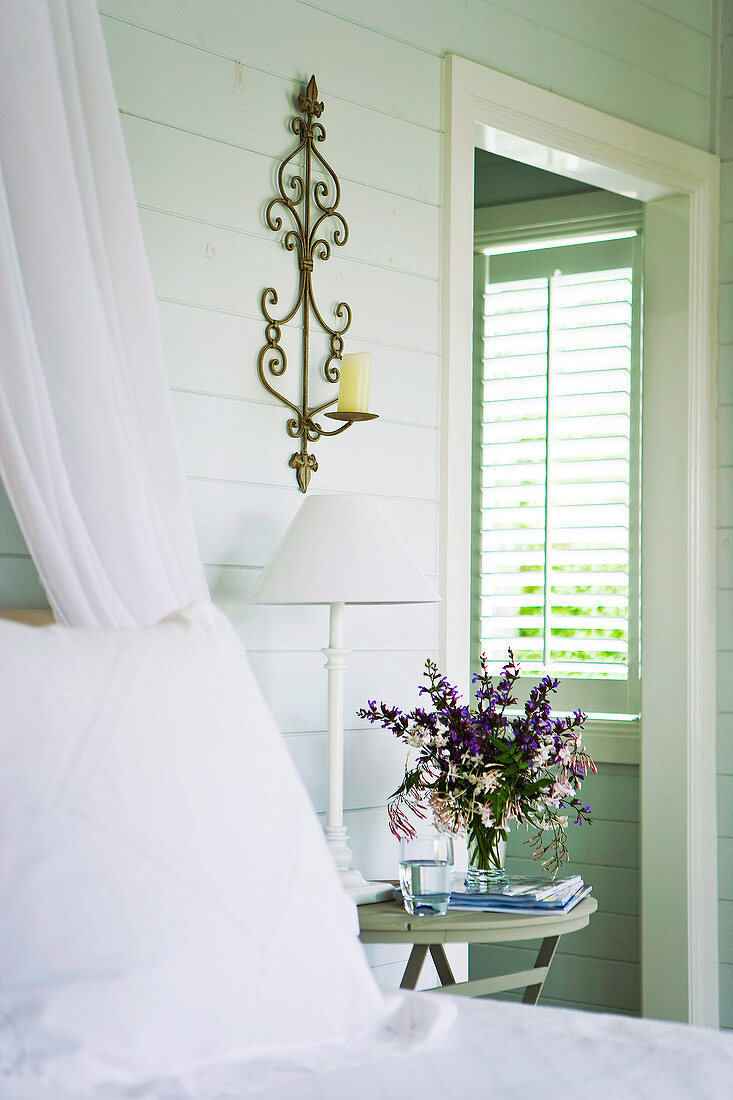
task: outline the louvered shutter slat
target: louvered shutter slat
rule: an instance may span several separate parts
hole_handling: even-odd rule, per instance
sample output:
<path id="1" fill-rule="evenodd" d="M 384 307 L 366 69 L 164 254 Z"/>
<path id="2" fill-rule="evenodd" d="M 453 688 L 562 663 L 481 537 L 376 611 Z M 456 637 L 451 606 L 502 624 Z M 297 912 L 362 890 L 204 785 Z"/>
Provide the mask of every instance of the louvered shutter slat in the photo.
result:
<path id="1" fill-rule="evenodd" d="M 491 660 L 503 661 L 509 644 L 519 659 L 539 668 L 556 665 L 568 674 L 624 676 L 628 661 L 629 601 L 632 271 L 624 269 L 487 286 L 484 297 L 485 321 L 482 373 L 483 413 L 480 454 L 481 471 L 480 628 L 482 646 Z"/>

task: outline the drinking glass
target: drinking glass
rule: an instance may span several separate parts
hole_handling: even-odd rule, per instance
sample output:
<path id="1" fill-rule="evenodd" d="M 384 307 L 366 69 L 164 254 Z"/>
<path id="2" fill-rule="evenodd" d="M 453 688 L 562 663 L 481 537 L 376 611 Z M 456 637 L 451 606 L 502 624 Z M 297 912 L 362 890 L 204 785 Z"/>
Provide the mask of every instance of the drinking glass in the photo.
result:
<path id="1" fill-rule="evenodd" d="M 451 888 L 454 861 L 453 842 L 450 836 L 443 834 L 421 835 L 414 839 L 402 839 L 400 846 L 400 883 L 406 911 L 411 914 L 421 916 L 431 916 L 444 915 L 447 911 Z"/>

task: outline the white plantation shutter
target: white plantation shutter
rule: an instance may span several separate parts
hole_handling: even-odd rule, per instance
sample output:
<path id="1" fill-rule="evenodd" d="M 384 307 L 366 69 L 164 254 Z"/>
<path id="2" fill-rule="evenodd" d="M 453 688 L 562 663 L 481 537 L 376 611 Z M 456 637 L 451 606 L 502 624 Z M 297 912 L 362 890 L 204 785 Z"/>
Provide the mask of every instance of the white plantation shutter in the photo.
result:
<path id="1" fill-rule="evenodd" d="M 635 709 L 638 678 L 639 378 L 635 260 L 637 239 L 564 245 L 484 258 L 479 313 L 482 322 L 477 360 L 475 470 L 477 515 L 474 556 L 475 642 L 496 667 L 503 663 L 510 645 L 527 675 L 550 672 L 562 679 L 572 678 L 572 703 L 597 712 L 624 713 Z M 580 696 L 578 678 L 588 682 Z"/>

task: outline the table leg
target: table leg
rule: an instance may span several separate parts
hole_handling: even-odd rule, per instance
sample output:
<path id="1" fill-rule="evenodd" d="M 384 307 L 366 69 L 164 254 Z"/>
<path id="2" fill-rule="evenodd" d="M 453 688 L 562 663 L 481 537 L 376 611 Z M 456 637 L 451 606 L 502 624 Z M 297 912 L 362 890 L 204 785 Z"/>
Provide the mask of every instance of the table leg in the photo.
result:
<path id="1" fill-rule="evenodd" d="M 400 984 L 400 989 L 415 990 L 419 976 L 428 951 L 428 945 L 420 944 L 416 944 L 412 948 L 403 977 Z"/>
<path id="2" fill-rule="evenodd" d="M 559 940 L 559 936 L 546 937 L 542 942 L 535 964 L 535 968 L 543 968 L 547 971 L 553 959 Z M 539 998 L 546 977 L 546 973 L 541 982 L 526 987 L 524 994 L 522 998 L 522 1003 L 529 1004 L 536 1004 Z"/>
<path id="3" fill-rule="evenodd" d="M 442 986 L 446 986 L 455 985 L 456 983 L 450 964 L 444 949 L 441 944 L 430 945 L 429 950 Z"/>

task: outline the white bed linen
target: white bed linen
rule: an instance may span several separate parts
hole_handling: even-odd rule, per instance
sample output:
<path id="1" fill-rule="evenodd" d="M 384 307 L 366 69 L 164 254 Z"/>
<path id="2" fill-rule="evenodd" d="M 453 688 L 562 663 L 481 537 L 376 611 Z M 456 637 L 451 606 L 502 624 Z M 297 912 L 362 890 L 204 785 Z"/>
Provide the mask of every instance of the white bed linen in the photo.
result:
<path id="1" fill-rule="evenodd" d="M 317 817 L 229 621 L 213 605 L 202 602 L 144 629 L 93 630 L 0 623 L 0 1044 L 0 1062 L 34 1082 L 39 1074 L 55 1078 L 57 1095 L 73 1085 L 79 1098 L 163 1075 L 182 1074 L 221 1060 L 293 1056 L 329 1039 L 335 1043 L 371 1032 L 385 1016 L 384 1004 L 357 941 L 356 909 L 341 887 Z"/>
<path id="2" fill-rule="evenodd" d="M 221 1063 L 186 1079 L 151 1082 L 129 1090 L 59 1094 L 58 1089 L 48 1090 L 41 1079 L 22 1083 L 6 1076 L 3 1100 L 133 1100 L 236 1100 L 253 1097 L 281 1100 L 390 1100 L 394 1097 L 452 1100 L 456 1097 L 561 1100 L 574 1096 L 589 1100 L 717 1100 L 733 1096 L 733 1036 L 716 1031 L 654 1021 L 543 1007 L 405 993 L 393 996 L 393 1014 L 377 1033 L 363 1043 L 315 1052 L 310 1067 L 274 1060 L 245 1064 Z"/>

